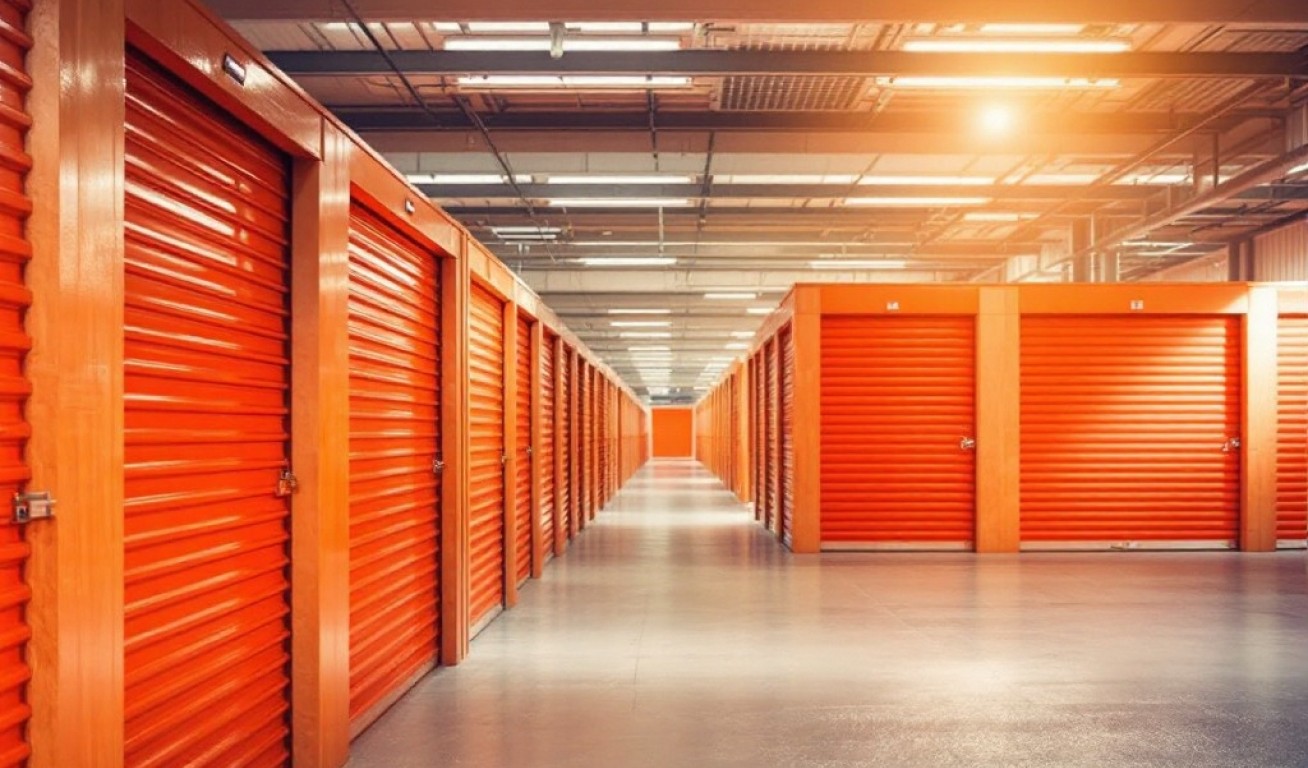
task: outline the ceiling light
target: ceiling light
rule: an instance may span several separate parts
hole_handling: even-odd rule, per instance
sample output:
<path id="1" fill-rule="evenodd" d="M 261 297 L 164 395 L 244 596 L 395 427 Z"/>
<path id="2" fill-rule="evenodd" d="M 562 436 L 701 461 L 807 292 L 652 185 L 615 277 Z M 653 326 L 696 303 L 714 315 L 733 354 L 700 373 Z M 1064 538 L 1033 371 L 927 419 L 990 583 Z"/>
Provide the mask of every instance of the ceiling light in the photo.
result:
<path id="1" fill-rule="evenodd" d="M 981 130 L 986 134 L 992 136 L 1006 135 L 1010 132 L 1015 122 L 1014 116 L 1011 109 L 1003 105 L 991 105 L 983 109 L 979 119 Z"/>
<path id="2" fill-rule="evenodd" d="M 1003 212 L 994 211 L 990 212 L 983 211 L 979 212 L 971 212 L 964 214 L 963 220 L 969 222 L 980 222 L 1009 223 L 1030 220 L 1037 218 L 1037 214 L 1031 213 Z"/>
<path id="3" fill-rule="evenodd" d="M 476 33 L 549 33 L 550 27 L 549 22 L 531 21 L 509 21 L 507 22 L 471 22 L 467 24 L 469 31 Z"/>
<path id="4" fill-rule="evenodd" d="M 324 22 L 317 25 L 321 30 L 330 32 L 349 31 L 358 31 L 362 29 L 356 22 Z M 385 24 L 377 22 L 371 22 L 367 24 L 368 29 L 372 31 L 382 31 Z"/>
<path id="5" fill-rule="evenodd" d="M 858 180 L 858 176 L 854 174 L 825 174 L 821 175 L 811 174 L 728 174 L 726 175 L 714 175 L 713 181 L 718 184 L 742 184 L 765 185 L 773 184 L 786 185 L 852 185 Z"/>
<path id="6" fill-rule="evenodd" d="M 771 315 L 775 310 L 774 308 L 764 307 L 751 307 L 746 310 L 747 314 L 754 315 Z"/>
<path id="7" fill-rule="evenodd" d="M 731 343 L 727 344 L 724 348 L 730 350 L 746 350 L 750 348 L 750 344 L 741 342 L 743 343 Z"/>
<path id="8" fill-rule="evenodd" d="M 754 300 L 758 298 L 757 293 L 733 292 L 710 292 L 704 294 L 704 298 L 710 300 Z"/>
<path id="9" fill-rule="evenodd" d="M 653 332 L 632 331 L 628 332 L 623 332 L 619 334 L 619 338 L 637 338 L 660 339 L 670 339 L 672 334 L 669 332 Z"/>
<path id="10" fill-rule="evenodd" d="M 628 327 L 632 328 L 645 327 L 671 327 L 670 321 L 613 321 L 609 324 L 613 327 Z"/>
<path id="11" fill-rule="evenodd" d="M 644 315 L 648 314 L 663 315 L 671 314 L 671 309 L 659 309 L 616 308 L 609 309 L 607 313 L 611 315 Z"/>
<path id="12" fill-rule="evenodd" d="M 753 331 L 733 331 L 730 335 L 734 338 L 752 339 L 757 334 Z M 770 312 L 772 310 L 766 310 Z"/>
<path id="13" fill-rule="evenodd" d="M 1034 174 L 1021 179 L 1020 184 L 1037 185 L 1082 185 L 1094 183 L 1100 178 L 1100 174 L 1094 173 L 1048 173 L 1044 174 Z"/>
<path id="14" fill-rule="evenodd" d="M 888 88 L 913 88 L 949 90 L 995 89 L 1000 90 L 1020 89 L 1057 90 L 1063 89 L 1080 90 L 1112 89 L 1120 86 L 1120 80 L 1109 78 L 1074 78 L 1015 76 L 902 76 L 874 78 L 877 86 Z"/>
<path id="15" fill-rule="evenodd" d="M 498 234 L 498 236 L 501 240 L 510 241 L 526 241 L 557 240 L 559 235 L 556 233 L 541 233 L 535 234 L 519 233 Z"/>
<path id="16" fill-rule="evenodd" d="M 627 348 L 628 352 L 655 352 L 670 351 L 670 347 L 666 346 L 632 346 Z"/>
<path id="17" fill-rule="evenodd" d="M 463 89 L 528 89 L 547 90 L 560 89 L 583 90 L 631 89 L 643 90 L 687 87 L 691 85 L 691 77 L 682 76 L 593 75 L 467 75 L 458 77 L 456 82 Z"/>
<path id="18" fill-rule="evenodd" d="M 490 228 L 493 233 L 498 236 L 509 236 L 526 234 L 549 233 L 557 234 L 562 232 L 562 228 L 558 227 L 539 226 L 499 226 Z"/>
<path id="19" fill-rule="evenodd" d="M 550 175 L 547 180 L 547 184 L 596 185 L 648 185 L 667 184 L 672 185 L 693 183 L 693 178 L 687 175 Z"/>
<path id="20" fill-rule="evenodd" d="M 853 197 L 844 199 L 843 204 L 852 206 L 917 207 L 978 206 L 990 203 L 992 199 L 981 197 Z"/>
<path id="21" fill-rule="evenodd" d="M 581 198 L 579 199 L 552 199 L 548 201 L 548 206 L 561 208 L 602 207 L 649 208 L 683 207 L 690 205 L 690 200 L 685 198 Z"/>
<path id="22" fill-rule="evenodd" d="M 933 186 L 937 185 L 952 186 L 987 186 L 995 183 L 994 177 L 967 176 L 864 176 L 857 183 L 861 186 Z"/>
<path id="23" fill-rule="evenodd" d="M 449 174 L 427 173 L 406 174 L 406 179 L 414 184 L 449 185 L 498 185 L 506 183 L 506 177 L 500 174 Z M 516 180 L 520 183 L 526 183 L 530 182 L 530 177 L 517 176 Z"/>
<path id="24" fill-rule="evenodd" d="M 1286 173 L 1287 176 L 1290 176 L 1298 174 L 1308 170 L 1308 162 L 1289 169 Z"/>
<path id="25" fill-rule="evenodd" d="M 831 260 L 810 261 L 808 266 L 812 269 L 844 269 L 857 270 L 864 269 L 868 270 L 885 269 L 902 269 L 907 267 L 907 262 L 902 260 L 868 260 L 835 259 Z"/>
<path id="26" fill-rule="evenodd" d="M 1129 248 L 1147 248 L 1151 249 L 1178 248 L 1187 248 L 1193 246 L 1193 243 L 1188 241 L 1161 241 L 1133 240 L 1121 242 L 1121 246 Z"/>
<path id="27" fill-rule="evenodd" d="M 1119 39 L 1002 39 L 936 37 L 906 40 L 902 46 L 902 50 L 912 52 L 985 53 L 1119 53 L 1129 51 L 1131 47 L 1130 41 Z"/>
<path id="28" fill-rule="evenodd" d="M 669 266 L 677 263 L 677 259 L 673 257 L 584 257 L 575 260 L 579 263 L 594 267 L 621 267 L 644 266 Z"/>
<path id="29" fill-rule="evenodd" d="M 681 46 L 680 40 L 664 38 L 637 37 L 625 39 L 580 38 L 568 38 L 563 40 L 563 51 L 568 52 L 605 52 L 610 51 L 633 52 L 659 52 L 680 50 Z M 551 51 L 552 41 L 549 37 L 519 38 L 458 37 L 447 39 L 444 44 L 444 49 L 450 51 Z"/>
<path id="30" fill-rule="evenodd" d="M 980 32 L 984 34 L 1009 35 L 1077 35 L 1083 31 L 1085 25 L 1079 24 L 1037 23 L 987 23 L 980 26 Z"/>

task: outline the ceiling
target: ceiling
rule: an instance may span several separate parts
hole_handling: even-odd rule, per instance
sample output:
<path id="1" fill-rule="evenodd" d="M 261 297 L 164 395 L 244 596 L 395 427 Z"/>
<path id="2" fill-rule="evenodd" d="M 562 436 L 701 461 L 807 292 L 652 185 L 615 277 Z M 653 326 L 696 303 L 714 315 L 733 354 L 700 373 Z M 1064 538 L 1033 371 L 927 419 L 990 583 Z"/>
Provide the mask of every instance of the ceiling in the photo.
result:
<path id="1" fill-rule="evenodd" d="M 739 354 L 766 314 L 797 281 L 875 282 L 1135 280 L 1221 251 L 1308 213 L 1308 3 L 1243 0 L 1030 3 L 1007 0 L 879 4 L 872 19 L 866 3 L 781 4 L 773 0 L 611 5 L 596 10 L 567 1 L 442 4 L 441 17 L 419 0 L 212 0 L 214 8 L 527 280 L 578 335 L 634 388 L 657 402 L 694 401 Z"/>

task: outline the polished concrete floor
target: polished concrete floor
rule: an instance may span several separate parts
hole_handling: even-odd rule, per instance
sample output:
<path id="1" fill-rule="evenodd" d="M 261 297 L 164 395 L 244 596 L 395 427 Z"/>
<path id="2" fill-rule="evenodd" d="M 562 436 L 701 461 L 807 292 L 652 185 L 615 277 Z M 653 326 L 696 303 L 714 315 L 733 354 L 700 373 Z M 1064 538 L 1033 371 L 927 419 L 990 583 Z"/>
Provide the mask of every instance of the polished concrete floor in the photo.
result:
<path id="1" fill-rule="evenodd" d="M 1166 553 L 1038 554 L 981 557 L 949 554 L 831 554 L 798 558 L 782 550 L 707 472 L 692 463 L 665 461 L 647 467 L 540 581 L 525 586 L 520 604 L 475 638 L 467 661 L 429 676 L 353 744 L 354 768 L 422 766 L 642 767 L 721 766 L 1308 766 L 1308 577 L 1304 554 Z"/>

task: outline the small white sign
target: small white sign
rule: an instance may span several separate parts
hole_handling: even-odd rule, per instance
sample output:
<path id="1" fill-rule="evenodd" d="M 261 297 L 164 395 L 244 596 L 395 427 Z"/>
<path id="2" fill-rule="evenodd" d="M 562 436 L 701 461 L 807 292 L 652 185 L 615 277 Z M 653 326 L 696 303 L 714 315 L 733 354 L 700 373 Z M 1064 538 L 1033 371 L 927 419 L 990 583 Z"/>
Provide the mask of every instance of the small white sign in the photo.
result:
<path id="1" fill-rule="evenodd" d="M 892 312 L 900 310 L 900 305 L 898 301 L 889 301 L 886 305 L 886 310 Z"/>
<path id="2" fill-rule="evenodd" d="M 1130 311 L 1140 311 L 1144 310 L 1145 306 L 1144 301 L 1139 299 L 1131 300 L 1130 305 Z"/>

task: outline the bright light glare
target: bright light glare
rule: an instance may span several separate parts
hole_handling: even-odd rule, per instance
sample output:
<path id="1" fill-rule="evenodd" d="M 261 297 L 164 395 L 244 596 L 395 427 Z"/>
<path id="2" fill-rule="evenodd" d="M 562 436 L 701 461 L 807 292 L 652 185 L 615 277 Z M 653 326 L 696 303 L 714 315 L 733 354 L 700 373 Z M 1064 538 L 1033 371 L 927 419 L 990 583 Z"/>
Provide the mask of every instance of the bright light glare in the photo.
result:
<path id="1" fill-rule="evenodd" d="M 1111 78 L 1077 78 L 1002 76 L 991 77 L 983 76 L 903 76 L 899 77 L 879 77 L 874 80 L 879 87 L 908 89 L 913 88 L 952 90 L 992 89 L 997 90 L 1031 89 L 1036 90 L 1089 90 L 1118 88 L 1121 81 Z"/>
<path id="2" fill-rule="evenodd" d="M 1083 24 L 1035 23 L 1024 24 L 1020 23 L 987 23 L 980 26 L 980 32 L 984 34 L 1007 35 L 1076 35 L 1081 33 L 1084 28 Z"/>
<path id="3" fill-rule="evenodd" d="M 694 180 L 687 175 L 552 175 L 547 180 L 547 184 L 582 185 L 649 185 L 666 184 L 670 185 L 689 184 Z"/>
<path id="4" fill-rule="evenodd" d="M 649 208 L 684 207 L 690 204 L 690 199 L 662 198 L 580 198 L 578 199 L 550 199 L 547 204 L 551 207 L 569 207 L 573 208 L 592 207 L 616 207 Z"/>
<path id="5" fill-rule="evenodd" d="M 992 199 L 981 197 L 853 197 L 844 199 L 844 205 L 855 206 L 913 207 L 979 206 L 990 203 Z"/>
<path id="6" fill-rule="evenodd" d="M 772 308 L 766 307 L 751 307 L 746 310 L 747 314 L 754 315 L 769 315 L 776 311 Z"/>
<path id="7" fill-rule="evenodd" d="M 990 105 L 983 109 L 980 116 L 980 127 L 985 134 L 992 136 L 1008 135 L 1014 126 L 1015 120 L 1012 110 L 1008 107 L 1003 105 Z"/>
<path id="8" fill-rule="evenodd" d="M 984 186 L 995 184 L 995 177 L 968 176 L 865 176 L 859 180 L 858 185 L 863 186 Z"/>
<path id="9" fill-rule="evenodd" d="M 966 38 L 928 38 L 908 40 L 903 44 L 902 49 L 909 52 L 990 53 L 1117 53 L 1129 51 L 1131 46 L 1129 41 L 1120 39 L 1106 40 L 1070 39 L 1060 40 L 1038 39 L 988 39 Z"/>

